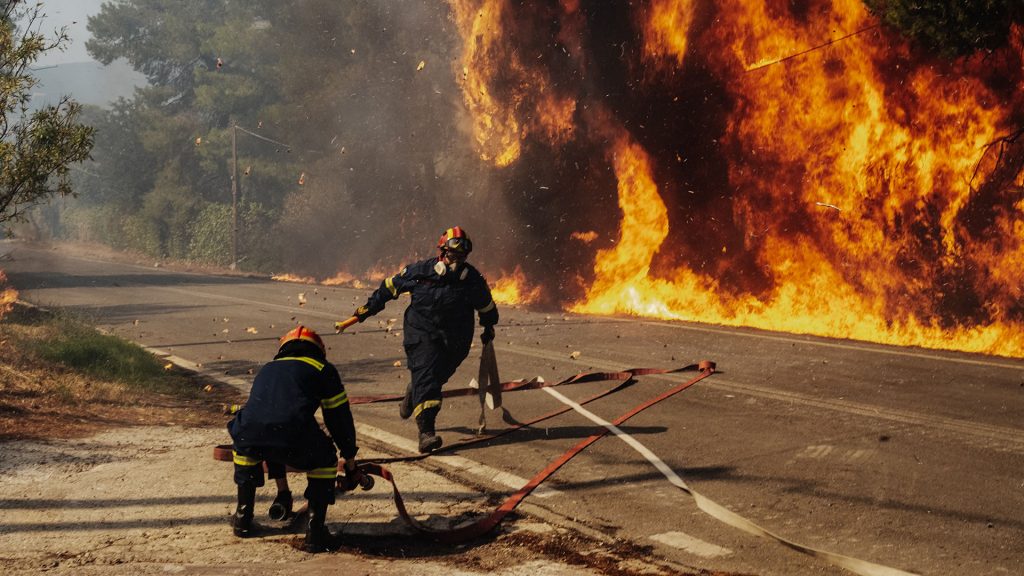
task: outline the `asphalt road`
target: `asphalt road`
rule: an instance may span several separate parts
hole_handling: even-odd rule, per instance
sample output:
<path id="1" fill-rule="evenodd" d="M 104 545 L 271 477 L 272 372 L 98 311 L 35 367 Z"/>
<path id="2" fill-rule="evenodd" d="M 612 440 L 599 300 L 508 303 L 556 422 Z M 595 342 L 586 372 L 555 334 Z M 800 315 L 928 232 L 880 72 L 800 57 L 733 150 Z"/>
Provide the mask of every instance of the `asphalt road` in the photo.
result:
<path id="1" fill-rule="evenodd" d="M 921 574 L 1024 574 L 1024 361 L 686 323 L 590 317 L 504 308 L 495 343 L 503 381 L 537 376 L 556 381 L 576 373 L 642 367 L 671 368 L 706 359 L 715 361 L 720 372 L 635 417 L 620 428 L 659 457 L 695 491 L 772 532 L 799 544 Z M 407 378 L 400 334 L 405 301 L 392 302 L 383 313 L 341 335 L 333 335 L 333 321 L 346 318 L 370 291 L 171 271 L 161 267 L 110 263 L 4 241 L 0 250 L 12 257 L 0 264 L 25 301 L 79 311 L 108 331 L 245 381 L 276 351 L 276 338 L 299 321 L 325 334 L 330 358 L 339 368 L 351 396 L 403 392 Z M 547 481 L 555 494 L 529 498 L 530 506 L 603 535 L 630 541 L 679 566 L 760 575 L 846 574 L 850 572 L 767 539 L 751 536 L 708 515 L 625 442 L 609 436 L 593 445 Z M 597 428 L 593 423 L 573 412 L 487 445 L 461 450 L 458 455 L 526 480 Z M 690 376 L 644 376 L 632 387 L 587 407 L 608 422 Z M 437 424 L 448 442 L 471 435 L 480 411 L 475 398 L 447 400 Z M 413 440 L 416 425 L 399 419 L 395 403 L 356 406 L 356 421 Z M 560 406 L 556 399 L 541 390 L 505 395 L 505 407 L 522 421 Z M 448 471 L 504 495 L 514 490 L 471 471 Z M 476 372 L 477 346 L 448 386 L 463 387 Z M 609 382 L 559 388 L 569 398 L 580 400 L 609 386 Z M 488 414 L 490 429 L 504 427 L 497 413 Z"/>

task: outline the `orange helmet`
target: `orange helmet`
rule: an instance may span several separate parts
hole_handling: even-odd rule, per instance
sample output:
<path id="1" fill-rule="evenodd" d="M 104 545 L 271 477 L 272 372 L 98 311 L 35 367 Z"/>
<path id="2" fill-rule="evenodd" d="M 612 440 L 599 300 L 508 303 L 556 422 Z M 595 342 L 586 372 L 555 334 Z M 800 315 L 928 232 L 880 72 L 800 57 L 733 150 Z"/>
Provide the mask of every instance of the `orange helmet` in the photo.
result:
<path id="1" fill-rule="evenodd" d="M 316 345 L 322 352 L 326 353 L 325 346 L 321 338 L 316 332 L 309 328 L 302 325 L 300 325 L 283 335 L 279 342 L 279 347 L 283 347 L 287 343 L 296 340 L 302 340 L 310 342 Z"/>
<path id="2" fill-rule="evenodd" d="M 472 243 L 469 237 L 459 226 L 455 226 L 446 230 L 441 236 L 438 242 L 438 249 L 443 253 L 449 251 L 467 255 L 472 251 Z"/>

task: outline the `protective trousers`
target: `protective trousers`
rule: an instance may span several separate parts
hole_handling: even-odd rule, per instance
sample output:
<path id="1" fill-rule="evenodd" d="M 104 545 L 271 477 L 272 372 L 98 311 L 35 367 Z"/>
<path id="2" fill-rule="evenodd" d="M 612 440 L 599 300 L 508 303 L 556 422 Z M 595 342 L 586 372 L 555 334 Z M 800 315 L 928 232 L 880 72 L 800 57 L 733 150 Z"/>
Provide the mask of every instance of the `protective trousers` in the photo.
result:
<path id="1" fill-rule="evenodd" d="M 422 411 L 430 409 L 440 410 L 442 395 L 442 387 L 456 371 L 469 352 L 469 341 L 447 343 L 443 340 L 424 337 L 405 344 L 408 366 L 411 374 L 412 402 L 412 415 L 418 417 Z"/>
<path id="2" fill-rule="evenodd" d="M 268 447 L 234 447 L 234 482 L 241 488 L 254 490 L 264 485 L 264 461 L 272 479 L 282 476 L 286 466 L 307 472 L 307 487 L 304 494 L 312 508 L 322 505 L 324 509 L 335 502 L 335 488 L 337 476 L 337 455 L 334 443 L 317 427 L 314 434 L 312 430 L 295 446 L 290 448 Z"/>

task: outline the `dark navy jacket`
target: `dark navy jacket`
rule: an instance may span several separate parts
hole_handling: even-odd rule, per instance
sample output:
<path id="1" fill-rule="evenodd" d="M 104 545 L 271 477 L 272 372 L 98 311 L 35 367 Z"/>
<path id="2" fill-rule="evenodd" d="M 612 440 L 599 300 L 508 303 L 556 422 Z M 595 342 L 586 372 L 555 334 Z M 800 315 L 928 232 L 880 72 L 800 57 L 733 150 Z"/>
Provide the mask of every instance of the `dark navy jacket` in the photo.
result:
<path id="1" fill-rule="evenodd" d="M 317 408 L 323 408 L 323 420 L 345 460 L 354 457 L 357 452 L 354 423 L 345 390 L 337 370 L 325 357 L 317 346 L 303 341 L 293 341 L 284 345 L 274 359 L 262 367 L 255 378 L 248 401 L 227 426 L 237 448 L 266 447 L 301 450 L 313 435 L 323 436 L 314 417 Z"/>
<path id="2" fill-rule="evenodd" d="M 384 280 L 379 287 L 369 298 L 365 306 L 369 315 L 373 315 L 382 310 L 387 302 L 406 292 L 411 294 L 411 302 L 404 315 L 404 345 L 414 344 L 423 339 L 441 340 L 453 348 L 468 347 L 473 335 L 474 312 L 479 313 L 481 326 L 494 326 L 498 321 L 498 312 L 485 279 L 471 264 L 464 263 L 455 273 L 438 265 L 440 259 L 436 257 L 410 264 L 395 275 Z"/>

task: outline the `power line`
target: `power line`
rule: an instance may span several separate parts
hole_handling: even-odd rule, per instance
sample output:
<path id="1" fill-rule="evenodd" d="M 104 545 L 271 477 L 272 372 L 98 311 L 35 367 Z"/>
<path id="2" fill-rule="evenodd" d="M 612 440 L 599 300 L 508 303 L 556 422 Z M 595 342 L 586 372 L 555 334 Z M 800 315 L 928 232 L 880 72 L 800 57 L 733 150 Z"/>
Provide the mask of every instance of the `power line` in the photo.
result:
<path id="1" fill-rule="evenodd" d="M 762 69 L 809 53 L 839 42 L 872 30 L 879 27 L 879 22 L 870 26 L 861 29 L 836 39 L 831 39 L 824 43 L 802 51 L 789 55 L 777 60 L 763 64 L 745 71 L 747 73 Z"/>

